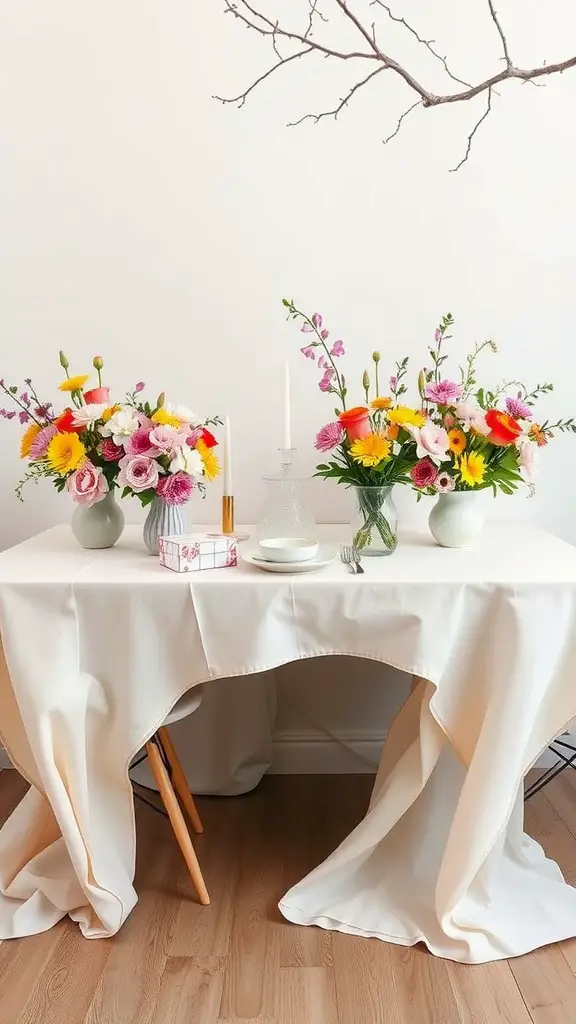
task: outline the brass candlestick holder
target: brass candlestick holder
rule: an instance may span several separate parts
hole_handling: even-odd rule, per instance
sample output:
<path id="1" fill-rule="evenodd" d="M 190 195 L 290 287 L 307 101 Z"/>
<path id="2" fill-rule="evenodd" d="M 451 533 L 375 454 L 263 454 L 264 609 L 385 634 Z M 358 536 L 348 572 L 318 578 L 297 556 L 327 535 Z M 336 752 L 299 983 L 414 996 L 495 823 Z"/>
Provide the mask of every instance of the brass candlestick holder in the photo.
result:
<path id="1" fill-rule="evenodd" d="M 222 500 L 222 513 L 221 517 L 222 529 L 222 534 L 233 537 L 237 540 L 247 540 L 249 535 L 235 530 L 235 522 L 234 499 L 233 495 L 223 495 Z"/>

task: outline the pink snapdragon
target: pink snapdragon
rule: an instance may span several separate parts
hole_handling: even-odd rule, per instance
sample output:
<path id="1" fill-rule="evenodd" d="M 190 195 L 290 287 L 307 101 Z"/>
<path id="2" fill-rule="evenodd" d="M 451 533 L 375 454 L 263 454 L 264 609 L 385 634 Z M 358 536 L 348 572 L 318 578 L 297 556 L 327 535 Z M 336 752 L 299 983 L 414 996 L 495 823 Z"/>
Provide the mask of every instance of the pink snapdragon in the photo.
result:
<path id="1" fill-rule="evenodd" d="M 144 456 L 125 456 L 120 462 L 120 472 L 117 480 L 121 486 L 128 486 L 134 493 L 139 493 L 148 489 L 157 487 L 159 475 L 158 465 L 155 460 Z"/>
<path id="2" fill-rule="evenodd" d="M 453 381 L 444 379 L 436 383 L 427 384 L 424 394 L 427 399 L 439 405 L 452 405 L 460 400 L 462 393 L 462 386 Z"/>
<path id="3" fill-rule="evenodd" d="M 160 477 L 157 489 L 157 494 L 165 500 L 167 504 L 176 505 L 181 505 L 186 503 L 190 498 L 193 492 L 195 485 L 193 478 L 188 474 L 182 471 Z"/>
<path id="4" fill-rule="evenodd" d="M 305 357 L 314 361 L 316 357 L 313 345 L 309 345 L 301 348 L 301 352 Z"/>
<path id="5" fill-rule="evenodd" d="M 324 372 L 323 376 L 319 382 L 319 389 L 323 392 L 327 392 L 331 391 L 333 378 L 335 377 L 335 371 L 329 366 Z"/>
<path id="6" fill-rule="evenodd" d="M 342 340 L 337 340 L 333 345 L 330 351 L 330 355 L 333 357 L 339 357 L 344 355 L 345 351 L 344 346 Z"/>
<path id="7" fill-rule="evenodd" d="M 93 465 L 90 461 L 85 461 L 82 466 L 68 477 L 66 487 L 74 502 L 85 507 L 90 507 L 102 500 L 109 490 L 109 485 L 101 469 Z"/>

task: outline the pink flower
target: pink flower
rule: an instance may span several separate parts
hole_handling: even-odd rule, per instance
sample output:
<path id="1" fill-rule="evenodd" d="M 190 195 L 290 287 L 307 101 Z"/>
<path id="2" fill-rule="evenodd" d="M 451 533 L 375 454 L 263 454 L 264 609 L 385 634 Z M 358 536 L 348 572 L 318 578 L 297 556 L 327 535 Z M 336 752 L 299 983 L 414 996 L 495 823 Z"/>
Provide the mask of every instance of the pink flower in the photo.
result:
<path id="1" fill-rule="evenodd" d="M 455 490 L 455 480 L 447 471 L 441 471 L 438 475 L 434 484 L 435 490 L 439 493 L 446 493 Z"/>
<path id="2" fill-rule="evenodd" d="M 160 425 L 153 428 L 149 434 L 149 440 L 156 450 L 164 454 L 173 455 L 177 448 L 181 448 L 186 444 L 190 429 L 189 425 L 179 428 L 168 425 Z"/>
<path id="3" fill-rule="evenodd" d="M 83 393 L 86 404 L 101 404 L 110 405 L 110 387 L 97 387 Z"/>
<path id="4" fill-rule="evenodd" d="M 407 424 L 403 427 L 413 437 L 416 442 L 417 450 L 417 457 L 420 459 L 428 457 L 437 465 L 448 457 L 448 445 L 449 441 L 447 432 L 443 427 L 439 427 L 431 422 L 427 422 L 421 429 L 411 424 Z"/>
<path id="5" fill-rule="evenodd" d="M 91 507 L 102 499 L 109 490 L 109 485 L 101 469 L 93 465 L 90 461 L 87 461 L 67 479 L 66 486 L 73 500 L 82 506 Z"/>
<path id="6" fill-rule="evenodd" d="M 309 323 L 305 322 L 301 328 L 301 332 L 304 333 L 310 333 L 314 331 L 314 327 Z"/>
<path id="7" fill-rule="evenodd" d="M 120 460 L 125 455 L 123 446 L 116 445 L 112 438 L 105 438 L 100 445 L 100 454 L 105 460 L 111 462 Z"/>
<path id="8" fill-rule="evenodd" d="M 167 504 L 178 505 L 185 504 L 190 498 L 193 492 L 195 485 L 193 478 L 188 474 L 182 471 L 181 471 L 161 477 L 157 488 L 157 494 L 165 500 Z"/>
<path id="9" fill-rule="evenodd" d="M 436 482 L 438 475 L 438 470 L 430 458 L 427 457 L 422 459 L 411 469 L 410 474 L 414 484 L 418 489 L 424 489 L 432 485 Z"/>
<path id="10" fill-rule="evenodd" d="M 389 386 L 390 390 L 394 392 L 396 390 L 398 383 L 397 377 L 392 375 L 389 379 Z"/>
<path id="11" fill-rule="evenodd" d="M 19 412 L 18 416 L 19 420 L 22 425 L 26 424 L 30 419 L 30 418 L 29 414 L 25 411 L 23 410 Z"/>
<path id="12" fill-rule="evenodd" d="M 524 419 L 528 420 L 532 419 L 533 414 L 531 408 L 520 398 L 507 397 L 505 403 L 508 414 L 516 419 Z"/>
<path id="13" fill-rule="evenodd" d="M 58 428 L 51 424 L 42 429 L 37 435 L 30 448 L 29 455 L 30 459 L 39 459 L 45 456 L 50 442 L 54 436 L 58 433 Z"/>
<path id="14" fill-rule="evenodd" d="M 158 454 L 158 448 L 151 443 L 150 437 L 151 429 L 143 425 L 133 435 L 127 438 L 124 445 L 126 454 L 130 456 L 134 456 L 141 455 L 151 457 Z"/>
<path id="15" fill-rule="evenodd" d="M 202 439 L 203 433 L 204 428 L 200 427 L 195 427 L 187 438 L 186 443 L 189 447 L 194 448 L 198 441 Z"/>
<path id="16" fill-rule="evenodd" d="M 325 329 L 320 332 L 320 336 L 324 342 L 327 340 L 329 336 L 329 332 Z"/>
<path id="17" fill-rule="evenodd" d="M 330 365 L 327 361 L 324 355 L 321 355 L 318 360 L 318 368 L 320 369 L 324 369 Z"/>
<path id="18" fill-rule="evenodd" d="M 444 427 L 448 430 L 452 429 L 455 426 L 456 420 L 452 413 L 445 413 L 442 421 Z"/>
<path id="19" fill-rule="evenodd" d="M 331 356 L 336 357 L 343 356 L 345 351 L 343 343 L 340 339 L 333 344 L 330 352 Z"/>
<path id="20" fill-rule="evenodd" d="M 440 329 L 436 329 L 435 334 L 435 342 L 437 343 L 441 340 L 442 336 L 442 333 Z"/>
<path id="21" fill-rule="evenodd" d="M 485 418 L 485 413 L 477 402 L 465 402 L 463 403 L 458 403 L 455 408 L 456 418 L 460 420 L 464 428 L 471 428 L 478 433 L 487 436 L 490 432 L 490 428 L 487 424 Z"/>
<path id="22" fill-rule="evenodd" d="M 538 444 L 524 437 L 519 439 L 516 443 L 518 454 L 518 464 L 522 474 L 527 483 L 532 484 L 535 477 L 539 453 Z"/>
<path id="23" fill-rule="evenodd" d="M 315 448 L 320 451 L 327 452 L 338 446 L 343 440 L 345 436 L 345 432 L 339 422 L 333 422 L 324 426 L 317 434 L 315 442 Z"/>
<path id="24" fill-rule="evenodd" d="M 427 399 L 439 405 L 451 405 L 460 400 L 462 393 L 462 387 L 455 382 L 447 380 L 443 380 L 437 383 L 428 384 L 424 393 Z"/>
<path id="25" fill-rule="evenodd" d="M 134 388 L 135 393 L 139 393 L 143 391 L 145 387 L 145 383 L 141 382 L 140 382 L 136 384 L 135 389 Z"/>
<path id="26" fill-rule="evenodd" d="M 315 360 L 316 356 L 315 355 L 314 347 L 311 345 L 301 348 L 301 351 L 304 356 L 309 359 Z"/>
<path id="27" fill-rule="evenodd" d="M 318 313 L 314 313 L 311 318 L 313 324 L 316 329 L 319 330 L 322 328 L 323 320 L 322 315 Z"/>
<path id="28" fill-rule="evenodd" d="M 157 461 L 143 456 L 126 456 L 120 460 L 120 470 L 118 481 L 120 485 L 129 487 L 133 492 L 138 493 L 157 486 L 159 474 Z"/>
<path id="29" fill-rule="evenodd" d="M 332 380 L 335 375 L 334 370 L 330 367 L 325 370 L 324 374 L 319 383 L 319 389 L 323 392 L 330 392 L 332 385 Z"/>

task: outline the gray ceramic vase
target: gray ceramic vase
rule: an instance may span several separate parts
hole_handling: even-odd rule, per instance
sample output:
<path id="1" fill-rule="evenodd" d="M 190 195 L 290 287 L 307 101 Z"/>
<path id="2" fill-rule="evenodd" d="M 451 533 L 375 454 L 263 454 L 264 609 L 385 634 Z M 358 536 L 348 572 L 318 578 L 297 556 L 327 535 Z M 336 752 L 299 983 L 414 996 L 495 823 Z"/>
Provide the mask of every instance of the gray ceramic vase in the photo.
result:
<path id="1" fill-rule="evenodd" d="M 90 507 L 77 504 L 72 515 L 71 526 L 73 534 L 80 545 L 88 549 L 99 549 L 112 547 L 119 539 L 123 533 L 125 521 L 123 513 L 117 504 L 114 495 L 114 491 L 109 491 L 100 501 Z"/>

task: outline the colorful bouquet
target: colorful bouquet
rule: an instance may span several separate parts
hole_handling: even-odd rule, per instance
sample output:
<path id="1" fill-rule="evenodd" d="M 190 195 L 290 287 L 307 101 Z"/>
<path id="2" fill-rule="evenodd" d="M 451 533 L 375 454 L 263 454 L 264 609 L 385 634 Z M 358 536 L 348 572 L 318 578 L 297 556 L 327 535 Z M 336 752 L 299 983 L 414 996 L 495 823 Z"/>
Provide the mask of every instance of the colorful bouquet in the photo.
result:
<path id="1" fill-rule="evenodd" d="M 98 386 L 86 390 L 89 375 L 70 377 L 68 358 L 60 351 L 60 363 L 67 376 L 58 389 L 69 397 L 70 405 L 56 413 L 51 402 L 40 401 L 30 378 L 26 379 L 24 391 L 0 380 L 0 388 L 15 405 L 15 409 L 0 409 L 0 417 L 18 420 L 26 429 L 21 439 L 20 455 L 29 462 L 29 469 L 15 491 L 21 500 L 24 483 L 44 477 L 51 478 L 58 491 L 67 490 L 75 502 L 86 507 L 92 507 L 114 488 L 122 487 L 122 496 L 135 495 L 145 507 L 158 495 L 169 504 L 180 505 L 188 501 L 194 491 L 204 492 L 206 482 L 214 479 L 220 471 L 214 449 L 217 443 L 208 427 L 221 423 L 217 417 L 201 422 L 186 406 L 166 404 L 163 393 L 153 404 L 141 398 L 145 385 L 139 382 L 122 403 L 112 403 L 109 388 L 102 385 L 103 360 L 98 356 L 92 361 L 98 377 Z"/>
<path id="2" fill-rule="evenodd" d="M 414 486 L 419 493 L 438 494 L 453 491 L 468 491 L 488 488 L 510 495 L 524 482 L 533 487 L 539 449 L 547 444 L 557 431 L 576 432 L 574 418 L 537 423 L 534 419 L 534 407 L 539 397 L 554 390 L 551 383 L 538 384 L 531 392 L 520 380 L 504 381 L 494 392 L 478 386 L 476 379 L 476 361 L 482 351 L 498 351 L 493 340 L 477 344 L 459 371 L 459 381 L 444 377 L 442 367 L 448 358 L 444 346 L 451 336 L 447 333 L 454 323 L 452 315 L 446 314 L 435 332 L 434 342 L 429 349 L 431 367 L 421 371 L 417 382 L 425 421 L 421 424 L 407 426 L 415 444 L 417 460 L 410 472 Z"/>
<path id="3" fill-rule="evenodd" d="M 402 399 L 406 391 L 405 379 L 408 369 L 408 357 L 395 364 L 395 372 L 389 379 L 389 396 L 380 396 L 380 352 L 372 353 L 373 376 L 364 370 L 362 382 L 366 404 L 349 408 L 347 404 L 348 390 L 345 377 L 337 363 L 345 353 L 342 340 L 329 341 L 329 333 L 319 312 L 309 316 L 297 309 L 293 301 L 284 299 L 283 304 L 288 311 L 288 318 L 301 322 L 301 332 L 309 336 L 307 344 L 301 348 L 302 355 L 316 364 L 321 373 L 319 384 L 320 391 L 336 396 L 335 419 L 321 428 L 316 437 L 315 446 L 319 452 L 332 454 L 331 460 L 318 464 L 315 475 L 355 487 L 358 505 L 358 518 L 352 544 L 366 554 L 389 553 L 396 548 L 395 515 L 390 496 L 393 484 L 411 484 L 411 472 L 418 459 L 411 428 L 421 428 L 427 420 L 423 411 L 403 405 Z M 380 537 L 381 547 L 373 539 L 376 535 Z"/>

